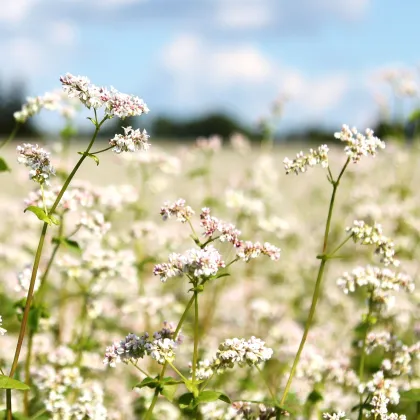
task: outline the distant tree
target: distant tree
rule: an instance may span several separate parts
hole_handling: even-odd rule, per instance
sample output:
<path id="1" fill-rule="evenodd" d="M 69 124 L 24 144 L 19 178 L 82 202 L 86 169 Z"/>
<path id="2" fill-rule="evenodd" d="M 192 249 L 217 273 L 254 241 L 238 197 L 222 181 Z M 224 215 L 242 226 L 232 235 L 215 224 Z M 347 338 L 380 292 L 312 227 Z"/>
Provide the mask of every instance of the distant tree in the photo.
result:
<path id="1" fill-rule="evenodd" d="M 151 131 L 154 137 L 171 138 L 195 138 L 201 136 L 207 137 L 216 134 L 224 137 L 228 137 L 235 133 L 241 133 L 248 136 L 251 136 L 251 132 L 237 121 L 228 115 L 217 113 L 215 113 L 192 119 L 184 120 L 177 120 L 173 118 L 165 117 L 159 117 L 154 120 L 152 124 Z"/>
<path id="2" fill-rule="evenodd" d="M 0 137 L 6 137 L 11 133 L 15 126 L 15 120 L 13 116 L 14 112 L 20 110 L 23 104 L 26 100 L 23 83 L 17 81 L 12 83 L 9 89 L 5 91 L 4 85 L 0 83 Z M 30 118 L 26 123 L 21 126 L 18 133 L 18 136 L 25 137 L 33 137 L 39 134 Z"/>

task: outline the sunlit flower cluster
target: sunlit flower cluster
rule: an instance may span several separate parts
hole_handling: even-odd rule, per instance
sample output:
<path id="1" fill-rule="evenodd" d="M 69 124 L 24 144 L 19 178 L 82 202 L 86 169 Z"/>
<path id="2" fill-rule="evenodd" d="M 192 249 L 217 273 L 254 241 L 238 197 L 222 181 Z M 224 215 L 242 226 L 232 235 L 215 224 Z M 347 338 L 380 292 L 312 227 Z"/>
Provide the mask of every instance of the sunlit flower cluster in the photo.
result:
<path id="1" fill-rule="evenodd" d="M 232 405 L 235 410 L 237 410 L 237 414 L 241 416 L 244 420 L 253 420 L 251 419 L 266 420 L 275 418 L 276 414 L 276 410 L 272 407 L 268 407 L 262 403 L 254 404 L 255 408 L 253 406 L 250 402 L 244 401 L 235 401 Z"/>
<path id="2" fill-rule="evenodd" d="M 16 112 L 13 114 L 16 121 L 20 123 L 24 123 L 31 117 L 39 113 L 43 109 L 53 110 L 57 108 L 60 97 L 55 92 L 50 93 L 48 92 L 42 96 L 32 97 L 27 97 L 27 102 L 23 105 L 21 110 Z"/>
<path id="3" fill-rule="evenodd" d="M 324 419 L 333 420 L 348 420 L 348 418 L 346 416 L 345 412 L 341 411 L 338 411 L 338 412 L 330 414 L 331 413 L 323 413 L 323 417 Z"/>
<path id="4" fill-rule="evenodd" d="M 170 254 L 168 263 L 156 264 L 153 271 L 154 275 L 159 275 L 162 282 L 165 282 L 168 278 L 181 276 L 184 274 L 198 278 L 203 277 L 207 278 L 216 275 L 219 269 L 225 267 L 225 264 L 219 252 L 211 244 L 202 249 L 198 249 L 196 248 L 188 250 L 183 254 L 174 253 Z"/>
<path id="5" fill-rule="evenodd" d="M 400 396 L 397 385 L 394 379 L 389 378 L 385 378 L 384 372 L 380 370 L 374 374 L 371 380 L 366 383 L 363 383 L 358 386 L 358 392 L 361 394 L 368 392 L 374 396 L 377 396 L 382 393 L 388 398 L 391 404 L 395 405 L 399 404 Z"/>
<path id="6" fill-rule="evenodd" d="M 118 154 L 124 152 L 135 152 L 139 150 L 143 150 L 147 151 L 151 145 L 148 142 L 149 136 L 145 130 L 141 131 L 140 129 L 134 129 L 130 126 L 127 127 L 123 127 L 124 134 L 116 134 L 109 142 L 110 146 L 113 146 L 112 151 Z"/>
<path id="7" fill-rule="evenodd" d="M 359 133 L 355 127 L 350 129 L 349 126 L 344 124 L 341 131 L 334 134 L 335 138 L 345 143 L 346 145 L 344 149 L 347 156 L 349 156 L 354 163 L 358 162 L 362 156 L 366 156 L 368 155 L 375 156 L 377 149 L 385 149 L 385 143 L 378 138 L 374 136 L 374 132 L 370 128 L 366 129 L 365 134 Z"/>
<path id="8" fill-rule="evenodd" d="M 183 223 L 187 222 L 195 213 L 191 207 L 187 205 L 184 199 L 179 199 L 173 203 L 167 202 L 161 207 L 160 214 L 164 221 L 172 217 L 176 217 L 177 220 Z"/>
<path id="9" fill-rule="evenodd" d="M 60 76 L 60 80 L 64 90 L 70 98 L 77 98 L 88 108 L 98 109 L 104 107 L 107 115 L 111 118 L 115 116 L 123 119 L 127 117 L 138 116 L 149 111 L 147 106 L 141 99 L 136 96 L 121 93 L 113 88 L 109 90 L 105 88 L 93 85 L 87 77 L 77 76 L 68 73 L 64 76 Z"/>
<path id="10" fill-rule="evenodd" d="M 350 273 L 346 272 L 337 280 L 337 284 L 346 294 L 353 293 L 358 289 L 362 287 L 366 287 L 370 298 L 378 311 L 384 308 L 391 307 L 394 302 L 394 297 L 393 292 L 403 291 L 410 292 L 414 290 L 414 283 L 411 277 L 403 273 L 396 273 L 386 268 L 368 266 L 366 267 L 357 267 Z"/>
<path id="11" fill-rule="evenodd" d="M 375 253 L 381 256 L 381 261 L 386 265 L 391 265 L 398 266 L 400 262 L 394 258 L 395 253 L 394 244 L 390 239 L 383 234 L 381 224 L 376 223 L 372 226 L 367 224 L 363 221 L 355 220 L 352 227 L 347 227 L 346 231 L 351 235 L 355 243 L 359 243 L 363 245 L 372 245 L 376 246 Z"/>
<path id="12" fill-rule="evenodd" d="M 2 328 L 2 317 L 0 314 L 0 335 L 6 335 L 4 334 L 8 331 L 6 329 Z"/>
<path id="13" fill-rule="evenodd" d="M 295 159 L 292 160 L 286 157 L 283 161 L 284 166 L 287 174 L 294 172 L 297 176 L 299 173 L 303 173 L 307 171 L 308 167 L 313 167 L 319 164 L 324 168 L 326 168 L 329 166 L 328 159 L 328 155 L 329 149 L 327 145 L 322 145 L 315 150 L 311 148 L 308 155 L 304 155 L 302 151 L 297 154 Z"/>
<path id="14" fill-rule="evenodd" d="M 238 257 L 244 261 L 247 262 L 262 255 L 268 256 L 271 260 L 275 261 L 279 260 L 280 256 L 280 249 L 273 245 L 267 242 L 261 244 L 258 242 L 254 243 L 250 241 L 246 241 L 240 243 L 237 253 Z"/>
<path id="15" fill-rule="evenodd" d="M 48 180 L 51 175 L 55 175 L 55 171 L 50 161 L 50 153 L 41 148 L 37 145 L 33 145 L 25 142 L 22 146 L 17 146 L 18 162 L 30 168 L 29 174 L 29 178 L 40 184 L 48 184 Z"/>
<path id="16" fill-rule="evenodd" d="M 272 357 L 273 351 L 272 349 L 265 346 L 265 342 L 260 339 L 252 336 L 249 340 L 235 338 L 226 340 L 220 344 L 216 354 L 211 361 L 205 360 L 198 364 L 198 370 L 197 374 L 200 379 L 205 379 L 211 377 L 214 373 L 219 374 L 223 373 L 226 369 L 233 368 L 236 364 L 240 367 L 247 366 L 255 366 L 268 360 Z"/>

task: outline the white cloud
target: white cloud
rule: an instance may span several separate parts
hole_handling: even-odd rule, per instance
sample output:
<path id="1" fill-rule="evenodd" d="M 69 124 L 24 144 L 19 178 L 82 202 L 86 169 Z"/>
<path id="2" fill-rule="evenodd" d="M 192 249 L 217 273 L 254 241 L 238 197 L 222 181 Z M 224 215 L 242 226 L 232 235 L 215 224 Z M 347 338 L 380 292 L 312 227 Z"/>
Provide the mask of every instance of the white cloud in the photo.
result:
<path id="1" fill-rule="evenodd" d="M 3 22 L 11 24 L 17 24 L 23 21 L 29 14 L 29 13 L 34 6 L 37 0 L 6 0 L 7 5 L 3 4 L 0 8 L 0 22 Z"/>
<path id="2" fill-rule="evenodd" d="M 224 0 L 219 0 L 216 11 L 216 21 L 222 26 L 235 29 L 255 29 L 264 27 L 271 23 L 273 14 L 269 4 L 264 0 L 232 0 L 228 1 Z"/>
<path id="3" fill-rule="evenodd" d="M 241 83 L 261 83 L 267 80 L 270 76 L 272 69 L 270 62 L 254 47 L 249 45 L 245 45 L 237 47 L 221 47 L 208 45 L 194 35 L 182 35 L 175 39 L 164 49 L 163 58 L 163 62 L 165 66 L 170 72 L 174 72 L 189 79 L 202 79 L 214 85 L 229 85 Z"/>
<path id="4" fill-rule="evenodd" d="M 76 26 L 72 23 L 68 21 L 56 21 L 51 24 L 50 31 L 50 37 L 51 41 L 56 45 L 63 46 L 72 46 L 76 43 L 77 37 L 77 30 Z"/>

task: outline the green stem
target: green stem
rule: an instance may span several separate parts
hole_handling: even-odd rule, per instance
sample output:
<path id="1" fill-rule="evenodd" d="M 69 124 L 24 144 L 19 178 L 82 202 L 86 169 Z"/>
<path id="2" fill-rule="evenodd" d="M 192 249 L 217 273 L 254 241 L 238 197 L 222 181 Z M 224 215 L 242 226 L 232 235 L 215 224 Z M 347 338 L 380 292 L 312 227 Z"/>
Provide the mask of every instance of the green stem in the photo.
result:
<path id="1" fill-rule="evenodd" d="M 8 143 L 14 139 L 20 127 L 21 123 L 17 122 L 13 130 L 8 138 L 4 140 L 0 143 L 0 149 L 7 145 Z"/>
<path id="2" fill-rule="evenodd" d="M 196 373 L 198 358 L 198 352 L 199 330 L 199 320 L 198 297 L 198 292 L 194 290 L 194 349 L 193 356 L 192 377 L 192 381 L 193 385 L 195 385 L 196 379 Z"/>
<path id="3" fill-rule="evenodd" d="M 271 396 L 273 401 L 273 405 L 277 405 L 277 399 L 275 394 L 271 388 L 266 377 L 258 365 L 255 366 L 259 372 L 269 392 Z"/>
<path id="4" fill-rule="evenodd" d="M 304 332 L 296 354 L 294 360 L 284 392 L 280 402 L 280 406 L 283 407 L 290 389 L 300 358 L 302 352 L 313 321 L 317 303 L 321 292 L 321 286 L 326 263 L 328 258 L 325 254 L 328 244 L 328 240 L 330 232 L 331 221 L 333 212 L 336 194 L 340 181 L 350 161 L 350 158 L 348 158 L 341 171 L 336 181 L 332 180 L 333 191 L 331 196 L 326 224 L 324 235 L 324 237 L 321 260 L 316 281 L 315 288 L 312 298 L 311 306 L 305 326 Z"/>
<path id="5" fill-rule="evenodd" d="M 176 340 L 179 332 L 186 318 L 191 307 L 195 300 L 195 296 L 193 295 L 188 302 L 174 333 L 174 340 Z M 159 396 L 159 390 L 160 389 L 156 388 L 154 394 L 151 404 L 146 412 L 144 420 L 150 420 L 155 406 Z M 163 378 L 167 368 L 168 362 L 166 361 L 163 366 L 159 375 L 159 379 Z"/>
<path id="6" fill-rule="evenodd" d="M 168 360 L 165 361 L 169 364 L 169 365 L 180 377 L 184 382 L 185 383 L 189 382 L 187 378 L 173 365 L 173 363 Z"/>
<path id="7" fill-rule="evenodd" d="M 33 346 L 33 340 L 35 332 L 31 330 L 29 333 L 27 350 L 27 354 L 25 364 L 25 384 L 29 386 L 31 385 L 30 370 L 31 359 Z M 29 390 L 25 390 L 27 391 L 24 391 L 24 414 L 29 417 Z"/>
<path id="8" fill-rule="evenodd" d="M 37 274 L 45 238 L 48 226 L 48 224 L 44 222 L 35 257 L 32 273 L 24 310 L 14 357 L 9 377 L 13 378 L 16 371 L 28 321 L 29 313 L 31 306 L 35 284 Z M 77 171 L 87 156 L 85 153 L 81 157 L 65 182 L 48 214 L 51 214 L 55 211 L 70 183 Z M 11 391 L 9 388 L 6 392 L 7 420 L 12 420 L 12 410 Z M 104 119 L 97 125 L 91 141 L 86 149 L 86 153 L 88 153 L 93 145 L 101 126 L 108 117 L 104 117 Z"/>
<path id="9" fill-rule="evenodd" d="M 352 237 L 350 234 L 340 245 L 338 245 L 329 255 L 329 257 L 331 257 L 339 251 Z"/>
<path id="10" fill-rule="evenodd" d="M 109 150 L 113 148 L 115 146 L 109 146 L 109 147 L 99 150 L 100 151 L 90 152 L 95 155 L 96 155 L 100 153 L 102 153 Z"/>
<path id="11" fill-rule="evenodd" d="M 370 324 L 370 320 L 373 310 L 373 306 L 372 291 L 369 298 L 368 313 L 366 317 L 366 328 L 364 332 L 363 340 L 360 359 L 359 368 L 359 382 L 362 383 L 364 375 L 365 362 L 366 358 L 366 352 L 367 338 L 369 331 Z M 363 419 L 363 393 L 360 396 L 360 401 L 358 419 L 359 420 Z"/>

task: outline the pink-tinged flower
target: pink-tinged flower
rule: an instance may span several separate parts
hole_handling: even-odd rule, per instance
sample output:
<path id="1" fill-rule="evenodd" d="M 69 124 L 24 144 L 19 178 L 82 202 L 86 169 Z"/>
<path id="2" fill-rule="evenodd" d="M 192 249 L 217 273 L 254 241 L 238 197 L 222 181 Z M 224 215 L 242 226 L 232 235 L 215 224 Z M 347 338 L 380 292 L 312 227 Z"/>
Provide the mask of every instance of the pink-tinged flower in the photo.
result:
<path id="1" fill-rule="evenodd" d="M 77 76 L 68 73 L 64 76 L 60 76 L 60 80 L 64 90 L 70 98 L 77 98 L 88 108 L 93 108 L 98 109 L 104 107 L 106 114 L 111 118 L 115 116 L 123 119 L 127 117 L 138 116 L 149 111 L 148 107 L 139 97 L 132 95 L 122 93 L 113 88 L 109 90 L 105 88 L 93 85 L 87 77 Z"/>
<path id="2" fill-rule="evenodd" d="M 46 92 L 43 96 L 31 97 L 27 97 L 27 102 L 23 105 L 21 110 L 16 112 L 13 114 L 16 121 L 20 123 L 24 123 L 31 117 L 39 113 L 43 108 L 53 110 L 57 108 L 60 101 L 60 97 L 57 93 L 53 92 L 52 93 Z"/>
<path id="3" fill-rule="evenodd" d="M 123 127 L 124 135 L 119 134 L 115 135 L 115 137 L 108 142 L 114 148 L 111 150 L 118 154 L 125 151 L 134 152 L 140 150 L 148 150 L 150 146 L 148 142 L 149 136 L 145 130 L 141 131 L 138 129 L 134 130 L 131 126 L 127 127 Z"/>
<path id="4" fill-rule="evenodd" d="M 241 233 L 232 223 L 228 223 L 210 215 L 210 208 L 203 208 L 200 217 L 200 224 L 204 230 L 204 236 L 211 238 L 215 234 L 219 234 L 218 239 L 222 242 L 230 242 L 235 246 L 239 246 L 240 242 L 239 237 Z"/>
<path id="5" fill-rule="evenodd" d="M 238 249 L 237 254 L 239 258 L 246 262 L 250 260 L 258 257 L 262 254 L 267 256 L 271 259 L 276 261 L 280 258 L 280 254 L 281 250 L 270 243 L 266 242 L 262 245 L 258 242 L 254 243 L 250 241 L 246 241 L 241 243 Z"/>
<path id="6" fill-rule="evenodd" d="M 187 222 L 195 213 L 191 207 L 186 205 L 185 199 L 180 199 L 171 204 L 170 202 L 165 202 L 161 209 L 160 214 L 165 221 L 170 218 L 174 216 L 179 221 L 183 223 Z"/>
<path id="7" fill-rule="evenodd" d="M 365 134 L 359 133 L 354 126 L 351 130 L 349 126 L 344 124 L 341 131 L 334 134 L 335 137 L 346 144 L 345 149 L 345 153 L 351 158 L 354 163 L 358 162 L 362 156 L 366 156 L 368 155 L 375 156 L 377 148 L 384 149 L 386 144 L 378 138 L 374 136 L 374 132 L 370 128 L 366 129 Z"/>
<path id="8" fill-rule="evenodd" d="M 48 184 L 48 179 L 51 175 L 55 175 L 55 171 L 50 161 L 50 153 L 41 148 L 37 145 L 27 144 L 29 143 L 25 143 L 21 146 L 17 146 L 18 162 L 21 163 L 30 168 L 29 174 L 29 178 L 40 184 Z"/>
<path id="9" fill-rule="evenodd" d="M 316 150 L 310 149 L 309 154 L 304 155 L 302 151 L 297 154 L 295 159 L 291 160 L 286 157 L 283 162 L 287 174 L 294 172 L 297 176 L 297 174 L 306 172 L 308 167 L 313 167 L 319 164 L 324 168 L 329 167 L 328 158 L 329 147 L 325 145 L 323 145 L 318 147 Z"/>

